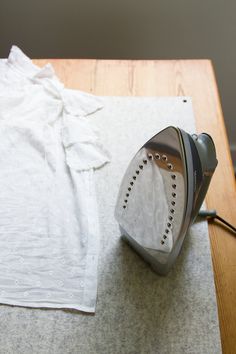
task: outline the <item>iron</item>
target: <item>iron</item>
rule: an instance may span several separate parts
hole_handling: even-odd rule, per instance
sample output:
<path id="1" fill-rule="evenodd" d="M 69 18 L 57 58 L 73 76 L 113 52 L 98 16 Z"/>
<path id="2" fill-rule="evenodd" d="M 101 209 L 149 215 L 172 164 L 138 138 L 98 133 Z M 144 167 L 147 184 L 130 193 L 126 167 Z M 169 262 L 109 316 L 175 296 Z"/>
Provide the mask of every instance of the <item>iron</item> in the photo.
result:
<path id="1" fill-rule="evenodd" d="M 158 273 L 162 275 L 167 274 L 173 265 L 180 251 L 187 232 L 197 215 L 204 199 L 217 164 L 215 147 L 212 138 L 206 133 L 190 135 L 180 128 L 169 126 L 154 136 L 143 145 L 131 161 L 125 173 L 120 187 L 115 210 L 115 216 L 120 226 L 122 236 L 151 266 Z"/>

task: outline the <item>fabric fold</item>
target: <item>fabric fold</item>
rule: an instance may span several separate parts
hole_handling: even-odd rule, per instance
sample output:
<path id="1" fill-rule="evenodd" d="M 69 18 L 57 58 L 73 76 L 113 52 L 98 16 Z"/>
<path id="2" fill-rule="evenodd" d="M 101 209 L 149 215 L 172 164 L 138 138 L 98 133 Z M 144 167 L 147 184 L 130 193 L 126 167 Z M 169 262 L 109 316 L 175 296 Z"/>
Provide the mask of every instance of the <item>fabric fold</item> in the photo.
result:
<path id="1" fill-rule="evenodd" d="M 81 117 L 89 115 L 95 112 L 103 107 L 101 99 L 93 95 L 82 91 L 65 88 L 63 83 L 58 78 L 55 73 L 53 66 L 49 63 L 45 65 L 41 68 L 34 64 L 31 59 L 24 54 L 21 49 L 16 46 L 12 46 L 9 56 L 4 62 L 5 66 L 4 71 L 10 68 L 12 72 L 16 74 L 15 79 L 21 80 L 23 78 L 27 79 L 34 84 L 40 84 L 45 87 L 45 89 L 52 93 L 57 97 L 62 99 L 66 113 L 76 116 Z"/>
<path id="2" fill-rule="evenodd" d="M 92 126 L 92 125 L 85 117 L 89 116 L 99 110 L 103 108 L 102 99 L 88 93 L 76 90 L 65 88 L 63 83 L 57 77 L 51 64 L 47 64 L 41 68 L 37 67 L 20 49 L 14 45 L 11 49 L 7 62 L 13 70 L 17 70 L 22 77 L 27 79 L 34 85 L 38 85 L 42 86 L 46 93 L 56 100 L 61 101 L 63 112 L 61 128 L 62 143 L 65 149 L 66 159 L 68 166 L 78 171 L 88 170 L 92 168 L 98 168 L 110 161 L 109 153 L 105 150 L 101 141 L 99 134 Z M 49 124 L 54 123 L 51 118 L 51 114 L 48 114 Z M 61 110 L 60 106 L 58 106 L 57 110 Z"/>
<path id="3" fill-rule="evenodd" d="M 71 116 L 65 116 L 62 129 L 62 141 L 65 149 L 66 159 L 68 166 L 78 171 L 83 171 L 88 170 L 92 168 L 96 169 L 102 166 L 106 163 L 110 161 L 110 157 L 108 152 L 104 148 L 100 141 L 98 132 L 93 128 L 88 120 L 84 118 L 80 118 L 76 119 Z"/>

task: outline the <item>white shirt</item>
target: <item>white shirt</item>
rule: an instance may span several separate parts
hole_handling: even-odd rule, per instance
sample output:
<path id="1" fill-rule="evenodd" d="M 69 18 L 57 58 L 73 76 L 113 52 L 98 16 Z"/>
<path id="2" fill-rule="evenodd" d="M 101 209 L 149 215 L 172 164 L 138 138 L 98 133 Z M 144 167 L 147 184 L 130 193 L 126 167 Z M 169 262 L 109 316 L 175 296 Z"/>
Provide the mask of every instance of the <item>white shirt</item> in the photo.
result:
<path id="1" fill-rule="evenodd" d="M 97 266 L 99 246 L 99 229 L 94 181 L 94 170 L 107 162 L 109 158 L 87 116 L 102 107 L 99 99 L 91 95 L 77 91 L 66 89 L 57 78 L 51 65 L 47 65 L 41 69 L 34 65 L 29 58 L 25 56 L 19 48 L 13 46 L 8 59 L 0 60 L 0 303 L 36 307 L 71 308 L 91 312 L 95 311 L 97 284 Z"/>

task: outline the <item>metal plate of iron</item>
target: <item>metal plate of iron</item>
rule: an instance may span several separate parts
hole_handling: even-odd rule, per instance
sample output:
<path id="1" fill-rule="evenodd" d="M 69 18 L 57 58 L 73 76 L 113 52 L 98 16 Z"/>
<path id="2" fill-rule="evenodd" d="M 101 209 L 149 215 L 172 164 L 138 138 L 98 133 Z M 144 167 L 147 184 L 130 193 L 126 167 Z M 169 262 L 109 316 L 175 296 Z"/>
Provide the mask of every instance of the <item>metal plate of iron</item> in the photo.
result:
<path id="1" fill-rule="evenodd" d="M 135 245 L 142 248 L 148 252 L 152 257 L 157 258 L 159 262 L 164 263 L 173 249 L 180 236 L 185 215 L 187 199 L 187 180 L 186 171 L 185 158 L 180 129 L 173 127 L 168 127 L 153 137 L 139 150 L 130 163 L 123 178 L 118 195 L 115 212 L 115 216 L 125 234 L 129 237 L 129 242 L 133 240 Z"/>

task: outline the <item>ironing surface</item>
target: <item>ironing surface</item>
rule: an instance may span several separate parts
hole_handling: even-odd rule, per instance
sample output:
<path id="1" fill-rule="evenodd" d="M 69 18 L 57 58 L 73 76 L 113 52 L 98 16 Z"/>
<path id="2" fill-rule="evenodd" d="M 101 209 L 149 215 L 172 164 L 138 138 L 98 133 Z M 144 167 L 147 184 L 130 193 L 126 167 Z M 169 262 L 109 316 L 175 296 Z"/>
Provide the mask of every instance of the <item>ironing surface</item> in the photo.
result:
<path id="1" fill-rule="evenodd" d="M 152 137 L 163 129 L 170 125 L 179 127 L 190 133 L 195 133 L 195 125 L 192 107 L 191 99 L 186 97 L 170 98 L 112 98 L 106 97 L 104 101 L 104 110 L 96 113 L 96 122 L 99 129 L 104 134 L 103 138 L 106 142 L 112 156 L 112 162 L 106 169 L 98 171 L 97 180 L 97 190 L 101 223 L 102 245 L 100 253 L 100 278 L 102 282 L 98 295 L 98 315 L 103 312 L 103 320 L 98 322 L 103 323 L 108 322 L 106 327 L 108 334 L 105 340 L 105 345 L 111 342 L 111 348 L 115 348 L 112 352 L 135 353 L 220 353 L 221 349 L 215 292 L 207 224 L 206 222 L 198 222 L 191 227 L 186 237 L 182 251 L 176 263 L 170 273 L 165 277 L 157 276 L 136 252 L 119 238 L 121 233 L 117 224 L 114 219 L 114 208 L 122 179 L 130 162 L 138 150 Z M 146 205 L 142 202 L 141 206 L 144 210 Z M 163 215 L 165 209 L 163 201 Z M 108 352 L 103 345 L 104 352 Z M 119 339 L 122 338 L 122 346 Z M 101 300 L 104 295 L 105 299 Z"/>
<path id="2" fill-rule="evenodd" d="M 221 350 L 215 293 L 207 226 L 206 222 L 196 223 L 189 231 L 179 258 L 170 273 L 165 277 L 158 276 L 150 268 L 128 245 L 121 240 L 119 227 L 114 217 L 114 210 L 121 181 L 130 161 L 143 144 L 155 134 L 169 125 L 175 125 L 191 133 L 195 131 L 194 120 L 190 98 L 184 103 L 182 97 L 174 98 L 137 98 L 103 97 L 104 109 L 96 113 L 90 120 L 100 129 L 112 156 L 112 162 L 105 168 L 97 171 L 97 190 L 102 238 L 100 249 L 98 281 L 98 296 L 95 316 L 90 316 L 74 311 L 29 309 L 5 306 L 1 306 L 1 321 L 0 328 L 2 335 L 0 346 L 6 348 L 5 352 L 16 350 L 25 354 L 32 353 L 32 347 L 28 340 L 30 335 L 34 353 L 92 353 L 169 354 L 184 353 L 203 354 L 210 353 L 219 354 Z M 43 341 L 38 340 L 39 334 Z"/>

